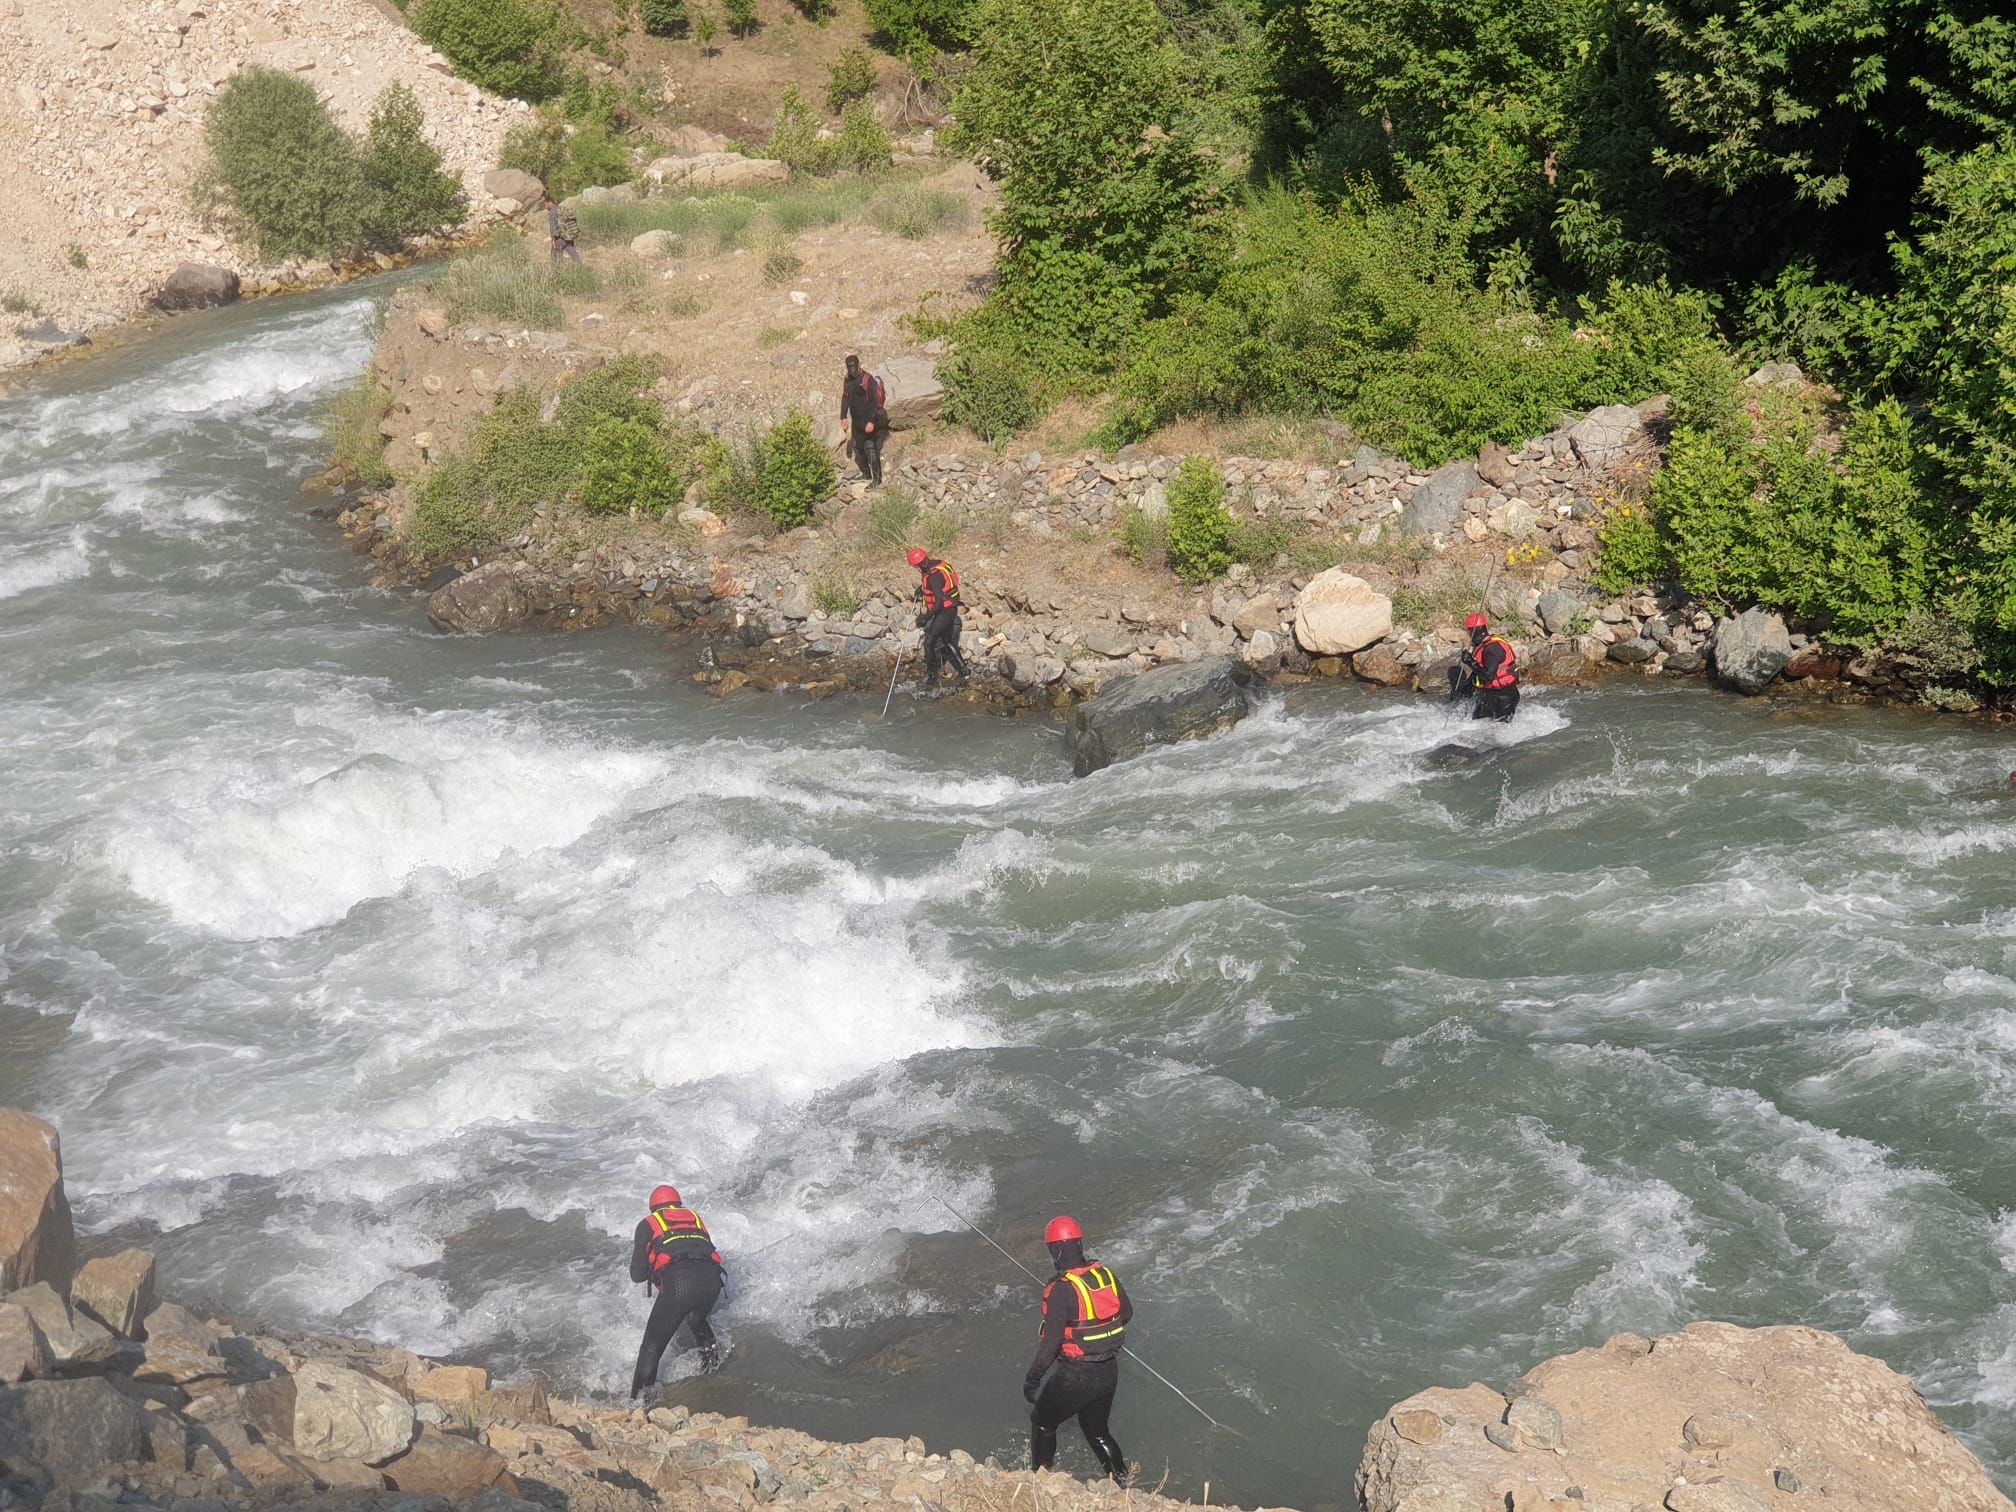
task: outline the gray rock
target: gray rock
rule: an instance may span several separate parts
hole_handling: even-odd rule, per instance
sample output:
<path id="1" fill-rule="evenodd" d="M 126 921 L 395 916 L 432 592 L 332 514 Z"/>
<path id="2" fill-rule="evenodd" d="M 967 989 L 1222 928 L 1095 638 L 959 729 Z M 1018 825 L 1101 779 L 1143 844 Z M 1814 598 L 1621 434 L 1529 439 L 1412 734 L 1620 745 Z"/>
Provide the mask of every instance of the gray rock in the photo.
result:
<path id="1" fill-rule="evenodd" d="M 1534 1448 L 1551 1451 L 1563 1449 L 1563 1422 L 1559 1410 L 1537 1397 L 1526 1396 L 1512 1402 L 1507 1412 L 1505 1421 L 1522 1442 Z"/>
<path id="2" fill-rule="evenodd" d="M 1747 695 L 1759 694 L 1785 667 L 1793 655 L 1789 633 L 1782 617 L 1755 606 L 1740 615 L 1722 620 L 1715 628 L 1713 642 L 1713 675 L 1717 681 Z"/>
<path id="3" fill-rule="evenodd" d="M 1797 364 L 1788 362 L 1770 362 L 1762 365 L 1745 379 L 1746 385 L 1755 388 L 1776 387 L 1799 388 L 1804 386 L 1806 379 L 1802 370 Z"/>
<path id="4" fill-rule="evenodd" d="M 1474 458 L 1449 463 L 1437 470 L 1417 489 L 1399 517 L 1401 530 L 1415 535 L 1446 534 L 1454 529 L 1461 517 L 1463 502 L 1482 485 Z"/>
<path id="5" fill-rule="evenodd" d="M 514 201 L 522 208 L 541 202 L 545 191 L 542 181 L 535 176 L 522 170 L 501 168 L 488 171 L 482 177 L 482 187 L 484 192 L 494 198 Z"/>
<path id="6" fill-rule="evenodd" d="M 1773 1482 L 1777 1489 L 1788 1495 L 1795 1495 L 1799 1492 L 1801 1484 L 1795 1472 L 1785 1467 L 1780 1467 L 1773 1470 Z"/>
<path id="7" fill-rule="evenodd" d="M 1608 647 L 1607 654 L 1610 659 L 1621 663 L 1635 665 L 1650 661 L 1657 653 L 1658 649 L 1655 643 L 1641 636 L 1615 642 Z"/>
<path id="8" fill-rule="evenodd" d="M 1518 1443 L 1513 1431 L 1502 1423 L 1486 1424 L 1483 1431 L 1487 1441 L 1505 1452 L 1517 1452 Z M 1460 748 L 1468 755 L 1470 748 Z"/>
<path id="9" fill-rule="evenodd" d="M 240 279 L 236 272 L 212 265 L 184 262 L 173 271 L 152 300 L 156 308 L 165 311 L 184 311 L 231 304 L 240 297 Z"/>
<path id="10" fill-rule="evenodd" d="M 150 1251 L 131 1247 L 117 1255 L 92 1259 L 78 1270 L 72 1282 L 71 1301 L 74 1309 L 91 1317 L 118 1335 L 132 1340 L 143 1337 L 143 1321 L 155 1308 L 155 1258 Z"/>
<path id="11" fill-rule="evenodd" d="M 1074 711 L 1069 732 L 1076 775 L 1083 776 L 1160 744 L 1204 737 L 1230 727 L 1250 712 L 1252 672 L 1233 657 L 1221 657 L 1172 665 L 1113 680 L 1098 695 Z"/>
<path id="12" fill-rule="evenodd" d="M 1127 656 L 1137 648 L 1138 637 L 1121 627 L 1107 623 L 1095 623 L 1083 633 L 1081 639 L 1087 650 L 1104 657 L 1114 658 Z"/>
<path id="13" fill-rule="evenodd" d="M 1000 671 L 1018 691 L 1038 686 L 1048 686 L 1062 680 L 1067 669 L 1061 658 L 1012 650 L 1001 657 L 999 663 Z"/>
<path id="14" fill-rule="evenodd" d="M 18 1469 L 31 1466 L 60 1490 L 77 1491 L 104 1477 L 110 1465 L 144 1459 L 148 1447 L 147 1413 L 101 1376 L 69 1380 L 28 1382 L 0 1399 L 0 1461 Z"/>
<path id="15" fill-rule="evenodd" d="M 1576 619 L 1588 613 L 1587 605 L 1579 594 L 1557 589 L 1541 595 L 1537 607 L 1537 615 L 1544 628 L 1551 634 L 1568 633 Z"/>
<path id="16" fill-rule="evenodd" d="M 32 1316 L 46 1343 L 51 1357 L 57 1366 L 86 1367 L 106 1362 L 115 1356 L 119 1345 L 110 1330 L 86 1316 L 73 1313 L 65 1300 L 46 1281 L 10 1294 L 6 1300 L 23 1308 Z"/>
<path id="17" fill-rule="evenodd" d="M 1606 469 L 1621 461 L 1628 450 L 1644 436 L 1644 423 L 1637 410 L 1631 406 L 1611 405 L 1597 408 L 1567 430 L 1567 437 L 1577 456 L 1585 466 L 1595 470 Z"/>
<path id="18" fill-rule="evenodd" d="M 943 389 L 936 375 L 936 364 L 928 358 L 916 356 L 900 356 L 883 361 L 875 371 L 885 384 L 889 425 L 892 431 L 913 428 L 936 419 L 942 407 Z"/>
<path id="19" fill-rule="evenodd" d="M 411 1405 L 393 1389 L 356 1371 L 321 1360 L 309 1360 L 295 1373 L 296 1399 L 293 1424 L 293 1442 L 305 1455 L 324 1460 L 355 1460 L 377 1466 L 405 1452 L 415 1439 L 416 1421 Z"/>
<path id="20" fill-rule="evenodd" d="M 54 1363 L 45 1340 L 34 1317 L 25 1307 L 11 1303 L 0 1303 L 0 1386 L 11 1385 L 28 1379 L 45 1378 L 52 1373 Z"/>
<path id="21" fill-rule="evenodd" d="M 639 198 L 633 185 L 625 183 L 611 186 L 592 186 L 583 189 L 570 199 L 577 206 L 589 206 L 613 203 L 630 203 Z"/>
<path id="22" fill-rule="evenodd" d="M 427 599 L 427 614 L 436 627 L 453 632 L 492 633 L 523 622 L 532 615 L 532 602 L 520 577 L 509 564 L 492 562 L 460 576 L 436 590 Z"/>

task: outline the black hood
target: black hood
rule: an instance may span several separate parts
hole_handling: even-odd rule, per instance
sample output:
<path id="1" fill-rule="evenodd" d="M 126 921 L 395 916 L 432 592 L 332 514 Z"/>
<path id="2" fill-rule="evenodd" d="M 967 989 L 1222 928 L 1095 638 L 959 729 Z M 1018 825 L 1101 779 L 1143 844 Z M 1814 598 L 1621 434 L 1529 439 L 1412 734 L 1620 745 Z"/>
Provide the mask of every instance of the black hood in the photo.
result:
<path id="1" fill-rule="evenodd" d="M 1053 1241 L 1048 1246 L 1055 1268 L 1059 1273 L 1084 1266 L 1086 1262 L 1081 1239 Z"/>

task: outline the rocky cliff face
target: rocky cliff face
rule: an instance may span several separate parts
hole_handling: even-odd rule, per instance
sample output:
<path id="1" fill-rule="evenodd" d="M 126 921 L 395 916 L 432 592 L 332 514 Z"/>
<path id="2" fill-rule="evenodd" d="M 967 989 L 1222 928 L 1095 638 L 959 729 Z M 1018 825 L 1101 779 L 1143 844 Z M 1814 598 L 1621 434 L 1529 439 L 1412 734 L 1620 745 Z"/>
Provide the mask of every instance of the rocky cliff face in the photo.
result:
<path id="1" fill-rule="evenodd" d="M 1483 1385 L 1428 1389 L 1402 1401 L 1372 1429 L 1356 1480 L 1365 1512 L 1537 1512 L 1763 1512 L 1826 1507 L 1871 1512 L 2003 1512 L 2011 1506 L 1970 1452 L 1938 1421 L 1909 1380 L 1826 1333 L 1803 1327 L 1746 1328 L 1706 1321 L 1654 1340 L 1623 1333 L 1602 1346 L 1547 1360 L 1502 1393 Z"/>
<path id="2" fill-rule="evenodd" d="M 489 95 L 454 76 L 447 63 L 369 0 L 0 0 L 0 149 L 12 178 L 6 237 L 0 237 L 0 290 L 30 302 L 61 333 L 80 333 L 128 319 L 183 261 L 219 264 L 240 274 L 248 291 L 285 286 L 315 272 L 302 264 L 263 268 L 196 219 L 188 197 L 202 160 L 203 115 L 222 84 L 248 63 L 292 70 L 314 82 L 345 126 L 361 130 L 378 91 L 396 79 L 415 89 L 426 113 L 428 135 L 465 182 L 477 220 L 495 207 L 481 186 L 481 171 L 494 165 L 506 126 L 527 107 Z M 33 356 L 51 342 L 15 338 L 16 316 L 0 332 L 0 367 Z"/>

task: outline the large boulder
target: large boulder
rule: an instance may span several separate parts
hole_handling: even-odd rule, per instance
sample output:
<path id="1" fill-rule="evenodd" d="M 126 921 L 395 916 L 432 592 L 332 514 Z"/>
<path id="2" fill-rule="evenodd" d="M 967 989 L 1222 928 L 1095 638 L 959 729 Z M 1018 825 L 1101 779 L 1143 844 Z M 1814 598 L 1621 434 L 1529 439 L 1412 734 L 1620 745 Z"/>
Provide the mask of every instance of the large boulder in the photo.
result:
<path id="1" fill-rule="evenodd" d="M 1341 568 L 1330 568 L 1314 577 L 1297 595 L 1294 612 L 1294 637 L 1304 650 L 1318 656 L 1350 654 L 1375 644 L 1392 633 L 1392 599 Z"/>
<path id="2" fill-rule="evenodd" d="M 177 1386 L 193 1392 L 223 1380 L 228 1374 L 228 1366 L 217 1348 L 224 1331 L 216 1325 L 197 1317 L 175 1303 L 162 1303 L 145 1316 L 142 1327 L 146 1343 L 144 1360 L 134 1373 L 136 1380 Z"/>
<path id="3" fill-rule="evenodd" d="M 184 262 L 175 269 L 153 297 L 155 308 L 165 311 L 182 311 L 232 304 L 241 296 L 240 279 L 236 272 L 212 265 Z"/>
<path id="4" fill-rule="evenodd" d="M 1783 671 L 1793 656 L 1789 633 L 1781 616 L 1755 606 L 1734 617 L 1721 620 L 1716 627 L 1713 640 L 1713 673 L 1715 680 L 1748 695 L 1758 694 Z"/>
<path id="5" fill-rule="evenodd" d="M 436 1495 L 455 1501 L 465 1500 L 492 1486 L 515 1494 L 517 1487 L 500 1452 L 472 1439 L 449 1434 L 425 1425 L 410 1450 L 384 1465 L 385 1475 L 396 1491 Z"/>
<path id="6" fill-rule="evenodd" d="M 118 1343 L 111 1331 L 82 1313 L 74 1313 L 63 1297 L 46 1281 L 10 1294 L 6 1300 L 29 1311 L 45 1341 L 56 1366 L 82 1368 L 106 1363 L 118 1353 Z"/>
<path id="7" fill-rule="evenodd" d="M 521 210 L 543 201 L 545 190 L 542 180 L 524 170 L 500 168 L 488 171 L 482 176 L 482 188 L 491 198 L 512 202 Z"/>
<path id="8" fill-rule="evenodd" d="M 1541 595 L 1536 606 L 1536 614 L 1544 629 L 1550 634 L 1566 634 L 1578 618 L 1588 615 L 1588 606 L 1580 594 L 1561 589 L 1555 589 Z"/>
<path id="9" fill-rule="evenodd" d="M 292 1439 L 299 1451 L 320 1460 L 355 1460 L 378 1466 L 406 1451 L 413 1443 L 416 1420 L 412 1405 L 395 1390 L 361 1373 L 323 1360 L 309 1360 L 294 1375 L 296 1394 Z"/>
<path id="10" fill-rule="evenodd" d="M 130 1248 L 115 1255 L 92 1259 L 76 1270 L 70 1294 L 73 1307 L 122 1337 L 136 1339 L 143 1337 L 145 1317 L 155 1309 L 155 1257 L 149 1250 Z"/>
<path id="11" fill-rule="evenodd" d="M 523 622 L 532 614 L 532 599 L 515 563 L 488 563 L 458 577 L 433 592 L 426 601 L 429 619 L 442 630 L 469 633 L 493 633 Z"/>
<path id="12" fill-rule="evenodd" d="M 1645 437 L 1645 425 L 1638 409 L 1624 405 L 1600 406 L 1567 429 L 1567 436 L 1576 455 L 1585 466 L 1595 470 L 1605 470 L 1622 461 L 1629 450 Z"/>
<path id="13" fill-rule="evenodd" d="M 145 1459 L 149 1443 L 147 1413 L 102 1376 L 68 1380 L 31 1382 L 0 1395 L 0 1462 L 19 1475 L 25 1471 L 63 1491 L 77 1491 L 103 1478 L 112 1465 Z"/>
<path id="14" fill-rule="evenodd" d="M 1356 1481 L 1364 1512 L 1512 1507 L 1744 1509 L 1799 1505 L 1786 1497 L 1803 1485 L 1828 1505 L 1879 1512 L 2010 1512 L 2011 1506 L 1972 1455 L 1938 1422 L 1909 1380 L 1826 1333 L 1803 1327 L 1742 1328 L 1724 1323 L 1700 1323 L 1653 1341 L 1631 1334 L 1538 1365 L 1505 1395 L 1483 1385 L 1425 1390 L 1396 1405 L 1370 1432 Z"/>
<path id="15" fill-rule="evenodd" d="M 19 1110 L 0 1109 L 0 1295 L 45 1280 L 60 1292 L 68 1289 L 75 1263 L 74 1227 L 62 1183 L 60 1140 L 54 1127 Z"/>
<path id="16" fill-rule="evenodd" d="M 1402 530 L 1415 535 L 1445 535 L 1454 530 L 1461 517 L 1463 504 L 1482 484 L 1475 459 L 1450 462 L 1438 469 L 1416 490 L 1402 511 L 1399 522 Z"/>
<path id="17" fill-rule="evenodd" d="M 936 376 L 936 365 L 930 358 L 915 356 L 900 356 L 886 360 L 876 371 L 885 385 L 889 426 L 892 431 L 917 427 L 938 418 L 943 402 L 943 389 Z"/>
<path id="18" fill-rule="evenodd" d="M 1230 656 L 1171 665 L 1112 680 L 1094 697 L 1074 710 L 1069 732 L 1076 775 L 1083 776 L 1160 744 L 1205 737 L 1233 726 L 1250 711 L 1252 670 Z"/>
<path id="19" fill-rule="evenodd" d="M 54 1363 L 45 1340 L 33 1315 L 27 1308 L 15 1303 L 0 1303 L 0 1386 L 15 1384 L 27 1379 L 44 1378 L 52 1374 Z"/>
<path id="20" fill-rule="evenodd" d="M 783 182 L 789 179 L 789 167 L 782 161 L 752 158 L 725 151 L 714 151 L 685 156 L 662 157 L 649 164 L 644 174 L 661 188 L 692 190 Z"/>

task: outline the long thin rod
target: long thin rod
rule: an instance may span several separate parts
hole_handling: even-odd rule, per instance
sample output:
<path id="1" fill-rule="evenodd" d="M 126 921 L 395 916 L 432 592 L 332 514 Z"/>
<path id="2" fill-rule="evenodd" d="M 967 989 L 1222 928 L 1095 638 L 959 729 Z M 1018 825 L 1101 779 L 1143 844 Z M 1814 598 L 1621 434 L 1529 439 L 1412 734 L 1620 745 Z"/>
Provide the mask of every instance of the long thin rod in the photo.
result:
<path id="1" fill-rule="evenodd" d="M 935 1193 L 933 1199 L 1039 1285 L 1044 1284 L 1041 1278 L 1018 1258 L 1004 1248 L 969 1218 Z M 1125 1350 L 1126 1357 L 1138 1364 L 1174 1393 L 1215 1428 L 1225 1428 L 1190 1397 L 1130 1347 Z"/>
<path id="2" fill-rule="evenodd" d="M 899 653 L 895 663 L 892 667 L 892 674 L 881 717 L 885 719 L 892 701 L 894 689 L 903 659 L 904 649 L 899 646 Z"/>

